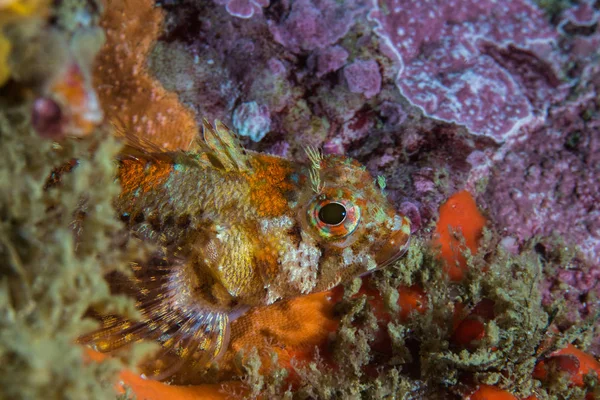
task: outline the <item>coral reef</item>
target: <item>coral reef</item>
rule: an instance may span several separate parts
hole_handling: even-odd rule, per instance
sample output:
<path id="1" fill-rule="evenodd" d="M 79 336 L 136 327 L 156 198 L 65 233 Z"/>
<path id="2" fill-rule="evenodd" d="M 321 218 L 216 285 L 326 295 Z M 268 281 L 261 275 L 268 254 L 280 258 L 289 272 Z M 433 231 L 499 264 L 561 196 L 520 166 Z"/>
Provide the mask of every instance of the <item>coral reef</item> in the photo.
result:
<path id="1" fill-rule="evenodd" d="M 237 132 L 242 136 L 247 136 L 256 142 L 260 141 L 266 134 L 269 130 L 271 121 L 266 106 L 260 106 L 254 101 L 239 105 L 234 111 L 233 116 L 233 125 Z"/>
<path id="2" fill-rule="evenodd" d="M 362 61 L 364 60 L 357 60 L 344 68 L 344 76 L 348 84 L 349 90 L 353 93 L 360 93 L 364 94 L 366 98 L 370 98 L 379 93 L 381 88 L 381 77 L 378 65 L 374 60 Z"/>
<path id="3" fill-rule="evenodd" d="M 301 0 L 290 3 L 289 13 L 279 20 L 270 19 L 268 22 L 270 31 L 274 40 L 295 53 L 325 48 L 333 44 L 345 36 L 358 17 L 366 12 L 368 3 L 366 0 L 357 0 L 341 3 L 328 0 Z"/>
<path id="4" fill-rule="evenodd" d="M 93 323 L 82 317 L 89 306 L 124 309 L 125 305 L 110 296 L 101 275 L 124 263 L 128 256 L 110 241 L 121 227 L 113 217 L 110 198 L 118 192 L 110 160 L 119 149 L 107 131 L 126 137 L 144 149 L 187 149 L 203 119 L 219 119 L 238 130 L 246 148 L 303 161 L 305 145 L 356 158 L 384 180 L 387 195 L 412 222 L 414 242 L 407 258 L 370 278 L 309 298 L 301 298 L 256 311 L 235 322 L 231 350 L 209 372 L 182 369 L 172 382 L 202 384 L 195 388 L 176 388 L 154 382 L 146 384 L 133 374 L 119 376 L 142 397 L 248 396 L 295 398 L 511 398 L 598 398 L 600 262 L 600 3 L 592 0 L 445 1 L 369 0 L 187 0 L 59 1 L 0 1 L 0 156 L 2 228 L 0 232 L 1 281 L 0 352 L 3 367 L 0 397 L 34 398 L 40 395 L 77 398 L 82 392 L 97 398 L 111 398 L 118 361 L 84 364 L 81 349 L 71 343 Z M 76 157 L 81 163 L 60 185 L 50 172 Z M 93 207 L 83 223 L 71 217 L 83 200 Z M 215 382 L 229 382 L 218 391 Z"/>
<path id="5" fill-rule="evenodd" d="M 525 137 L 501 155 L 489 178 L 490 210 L 498 224 L 521 240 L 538 235 L 547 237 L 556 232 L 578 246 L 592 260 L 600 260 L 600 210 L 597 205 L 600 200 L 597 182 L 600 175 L 600 121 L 583 117 L 584 113 L 598 113 L 595 98 L 576 105 L 570 104 L 552 109 L 546 122 L 526 133 Z"/>

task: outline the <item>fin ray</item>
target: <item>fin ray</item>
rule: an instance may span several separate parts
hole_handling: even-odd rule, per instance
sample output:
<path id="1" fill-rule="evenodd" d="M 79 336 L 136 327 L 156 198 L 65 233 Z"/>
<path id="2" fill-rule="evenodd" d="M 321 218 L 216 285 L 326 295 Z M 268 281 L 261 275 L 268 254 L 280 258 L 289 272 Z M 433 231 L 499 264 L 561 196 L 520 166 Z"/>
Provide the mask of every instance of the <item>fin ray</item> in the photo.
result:
<path id="1" fill-rule="evenodd" d="M 246 153 L 239 141 L 236 134 L 224 124 L 217 119 L 213 127 L 206 119 L 203 119 L 202 126 L 202 137 L 196 140 L 191 151 L 195 151 L 199 153 L 205 153 L 208 157 L 212 157 L 221 167 L 227 171 L 233 170 L 244 171 L 249 171 L 251 170 Z"/>
<path id="2" fill-rule="evenodd" d="M 182 299 L 181 295 L 182 265 L 173 265 L 169 274 L 170 279 L 163 280 L 140 296 L 136 305 L 143 317 L 135 321 L 115 316 L 109 316 L 102 319 L 103 327 L 78 339 L 79 343 L 91 345 L 95 350 L 102 352 L 111 352 L 136 342 L 145 340 L 158 342 L 162 347 L 151 359 L 141 365 L 147 376 L 153 379 L 164 379 L 177 372 L 180 367 L 187 363 L 192 363 L 197 366 L 205 367 L 212 361 L 218 359 L 227 347 L 229 340 L 229 317 L 227 312 L 214 309 L 208 305 L 191 299 Z M 153 279 L 152 275 L 144 274 L 141 268 L 140 275 L 132 278 L 135 286 L 144 284 Z M 157 293 L 164 296 L 157 300 Z"/>

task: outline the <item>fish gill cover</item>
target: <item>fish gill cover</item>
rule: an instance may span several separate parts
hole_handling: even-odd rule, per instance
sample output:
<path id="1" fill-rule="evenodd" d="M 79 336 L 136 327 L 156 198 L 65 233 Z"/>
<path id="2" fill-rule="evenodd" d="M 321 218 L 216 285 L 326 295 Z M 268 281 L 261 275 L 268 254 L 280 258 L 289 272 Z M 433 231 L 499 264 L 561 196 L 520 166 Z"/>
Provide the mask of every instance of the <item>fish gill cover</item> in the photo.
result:
<path id="1" fill-rule="evenodd" d="M 89 316 L 90 309 L 136 316 L 130 301 L 111 295 L 103 276 L 115 269 L 124 270 L 142 251 L 114 239 L 123 228 L 111 205 L 120 191 L 113 162 L 121 147 L 111 133 L 138 137 L 140 146 L 185 149 L 198 133 L 202 118 L 221 120 L 238 131 L 246 148 L 302 161 L 307 144 L 360 160 L 374 176 L 385 176 L 385 190 L 397 209 L 411 219 L 415 239 L 405 259 L 369 278 L 323 294 L 257 310 L 234 326 L 231 349 L 220 365 L 208 371 L 182 370 L 172 383 L 200 385 L 177 393 L 180 397 L 209 394 L 208 383 L 219 383 L 221 396 L 281 398 L 495 398 L 598 398 L 597 358 L 600 354 L 598 319 L 600 287 L 600 94 L 600 6 L 594 1 L 437 1 L 417 2 L 400 0 L 184 1 L 9 0 L 0 3 L 0 211 L 3 217 L 0 232 L 0 398 L 114 398 L 119 360 L 90 364 L 76 338 L 98 326 Z M 486 231 L 445 215 L 443 203 L 462 207 L 463 200 L 446 200 L 466 188 L 485 215 Z M 459 248 L 463 256 L 449 256 L 450 268 L 436 254 L 436 248 Z M 52 174 L 76 161 L 78 166 L 59 180 Z M 591 361 L 571 347 L 554 352 L 570 342 L 589 352 Z M 480 220 L 467 205 L 465 219 Z"/>

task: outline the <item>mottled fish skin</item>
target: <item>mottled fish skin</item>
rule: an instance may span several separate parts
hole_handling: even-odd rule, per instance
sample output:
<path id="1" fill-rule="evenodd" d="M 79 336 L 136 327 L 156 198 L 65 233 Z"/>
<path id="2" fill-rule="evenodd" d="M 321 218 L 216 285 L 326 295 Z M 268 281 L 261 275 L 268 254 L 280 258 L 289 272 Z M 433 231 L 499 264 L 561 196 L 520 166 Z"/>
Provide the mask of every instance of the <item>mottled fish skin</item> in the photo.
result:
<path id="1" fill-rule="evenodd" d="M 160 249 L 155 264 L 133 265 L 134 275 L 129 284 L 144 318 L 134 322 L 113 316 L 104 318 L 104 328 L 81 339 L 83 343 L 92 343 L 99 351 L 110 351 L 138 340 L 157 340 L 164 348 L 149 368 L 151 376 L 161 379 L 170 375 L 184 362 L 192 361 L 202 366 L 216 359 L 228 346 L 229 322 L 250 308 L 301 295 L 325 290 L 393 262 L 407 250 L 410 234 L 410 221 L 395 211 L 374 179 L 358 162 L 342 156 L 323 156 L 315 150 L 308 151 L 309 165 L 298 164 L 275 156 L 245 151 L 237 144 L 235 135 L 219 121 L 214 128 L 204 121 L 204 135 L 190 152 L 166 153 L 132 152 L 121 157 L 118 176 L 123 189 L 115 204 L 134 237 L 156 244 Z"/>

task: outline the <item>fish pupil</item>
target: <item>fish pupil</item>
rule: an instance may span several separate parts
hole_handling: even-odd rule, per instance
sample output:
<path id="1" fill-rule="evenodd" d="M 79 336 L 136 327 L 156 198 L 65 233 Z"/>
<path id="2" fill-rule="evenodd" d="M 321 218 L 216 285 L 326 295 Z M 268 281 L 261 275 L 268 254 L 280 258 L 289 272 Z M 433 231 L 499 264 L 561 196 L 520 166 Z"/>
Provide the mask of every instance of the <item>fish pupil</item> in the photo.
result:
<path id="1" fill-rule="evenodd" d="M 337 225 L 341 224 L 344 220 L 346 216 L 346 210 L 344 206 L 339 203 L 332 202 L 325 205 L 320 209 L 318 214 L 319 220 L 326 224 L 331 225 Z"/>

